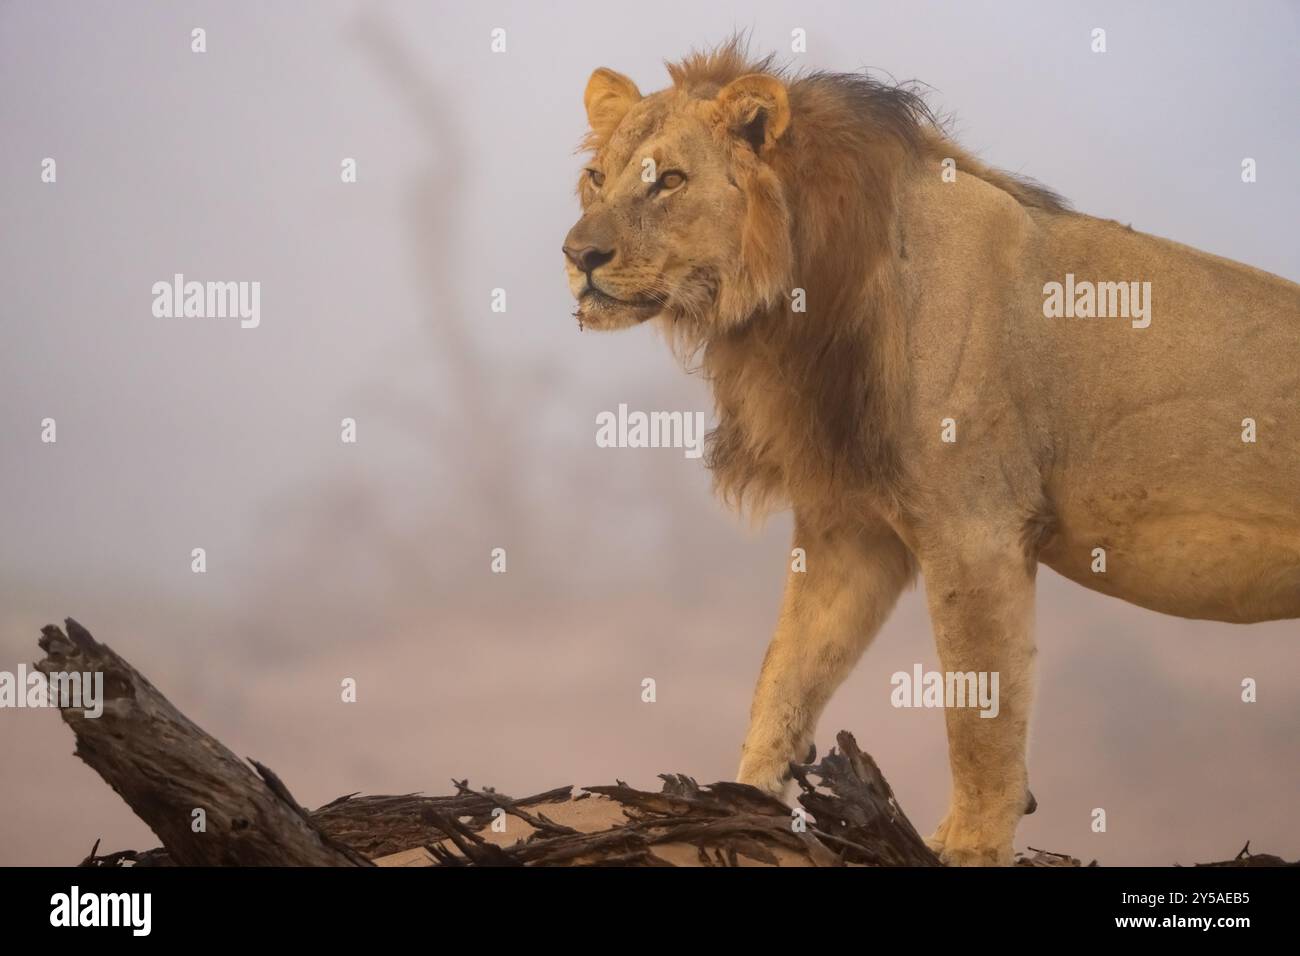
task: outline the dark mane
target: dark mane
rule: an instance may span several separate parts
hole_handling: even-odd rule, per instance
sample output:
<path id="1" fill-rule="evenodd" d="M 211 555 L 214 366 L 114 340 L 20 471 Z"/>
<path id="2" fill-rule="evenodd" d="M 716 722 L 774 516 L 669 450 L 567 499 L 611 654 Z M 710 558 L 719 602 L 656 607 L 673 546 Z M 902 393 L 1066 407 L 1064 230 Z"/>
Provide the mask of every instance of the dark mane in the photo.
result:
<path id="1" fill-rule="evenodd" d="M 847 114 L 856 118 L 875 135 L 891 138 L 917 155 L 935 152 L 940 143 L 948 147 L 946 155 L 958 154 L 960 168 L 1011 194 L 1022 205 L 1051 212 L 1067 212 L 1071 206 L 1060 194 L 1033 179 L 990 167 L 961 150 L 948 136 L 946 123 L 937 118 L 926 100 L 920 84 L 887 82 L 864 73 L 841 73 L 824 71 L 794 72 L 777 63 L 774 53 L 758 59 L 750 59 L 746 37 L 738 34 L 712 50 L 691 52 L 679 63 L 665 63 L 674 86 L 696 98 L 711 98 L 731 81 L 745 74 L 761 73 L 781 78 L 789 88 L 792 102 L 798 102 L 801 92 L 816 90 L 832 94 L 842 105 Z"/>
<path id="2" fill-rule="evenodd" d="M 695 53 L 668 67 L 675 89 L 692 98 L 711 98 L 737 78 L 756 72 L 779 78 L 788 94 L 789 125 L 759 163 L 739 162 L 748 207 L 741 224 L 743 268 L 734 281 L 750 284 L 743 300 L 753 311 L 721 332 L 711 323 L 676 318 L 669 334 L 680 354 L 701 354 L 701 369 L 713 386 L 719 423 L 707 439 L 706 459 L 723 499 L 757 516 L 798 501 L 806 518 L 815 509 L 823 523 L 870 506 L 905 514 L 908 484 L 897 442 L 908 402 L 907 323 L 899 263 L 904 226 L 898 222 L 900 186 L 911 177 L 935 174 L 946 159 L 955 162 L 959 174 L 983 181 L 1026 208 L 1055 215 L 1068 211 L 1064 201 L 1052 191 L 984 164 L 950 139 L 916 84 L 887 82 L 866 74 L 790 71 L 771 58 L 751 59 L 738 36 L 712 51 Z M 805 290 L 815 300 L 815 321 L 791 308 L 791 289 Z"/>
<path id="3" fill-rule="evenodd" d="M 794 79 L 793 83 L 830 87 L 849 111 L 878 132 L 891 136 L 918 150 L 924 145 L 924 131 L 941 131 L 941 126 L 915 84 L 891 84 L 862 73 L 856 74 L 815 71 Z"/>

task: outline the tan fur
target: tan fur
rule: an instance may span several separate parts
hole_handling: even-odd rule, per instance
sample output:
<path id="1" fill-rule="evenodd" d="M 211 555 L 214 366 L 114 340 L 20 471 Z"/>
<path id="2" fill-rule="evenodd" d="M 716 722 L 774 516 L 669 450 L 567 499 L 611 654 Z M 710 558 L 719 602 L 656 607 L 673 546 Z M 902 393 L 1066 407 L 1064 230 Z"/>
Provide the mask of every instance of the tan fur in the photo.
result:
<path id="1" fill-rule="evenodd" d="M 714 390 L 719 421 L 709 440 L 709 462 L 722 496 L 757 513 L 792 506 L 809 569 L 790 575 L 779 624 L 758 682 L 738 779 L 780 793 L 791 761 L 804 758 L 821 711 L 918 569 L 923 575 L 943 669 L 999 673 L 1001 713 L 987 720 L 970 708 L 946 711 L 954 792 L 933 842 L 950 864 L 1008 863 L 1027 792 L 1025 745 L 1032 695 L 1034 573 L 1040 561 L 1085 586 L 1170 614 L 1235 622 L 1300 617 L 1300 287 L 1278 277 L 1077 213 L 1038 185 L 986 167 L 947 138 L 914 95 L 859 78 L 817 74 L 787 80 L 766 61 L 753 63 L 735 42 L 669 67 L 673 86 L 647 97 L 613 71 L 596 71 L 587 90 L 593 170 L 578 186 L 585 213 L 566 241 L 566 250 L 603 249 L 610 257 L 588 275 L 570 259 L 567 269 L 583 326 L 610 330 L 654 319 L 685 359 L 696 355 Z M 1044 286 L 1068 273 L 1086 281 L 1151 281 L 1152 324 L 1137 330 L 1125 319 L 1044 318 Z M 686 174 L 685 185 L 659 192 L 640 177 L 644 158 Z M 1257 421 L 1259 441 L 1241 442 L 1242 419 Z M 1093 548 L 1106 549 L 1107 571 L 1092 573 Z M 940 441 L 943 419 L 956 421 L 957 442 Z M 943 160 L 956 161 L 956 182 L 943 181 Z M 791 309 L 796 289 L 806 295 L 806 312 Z"/>

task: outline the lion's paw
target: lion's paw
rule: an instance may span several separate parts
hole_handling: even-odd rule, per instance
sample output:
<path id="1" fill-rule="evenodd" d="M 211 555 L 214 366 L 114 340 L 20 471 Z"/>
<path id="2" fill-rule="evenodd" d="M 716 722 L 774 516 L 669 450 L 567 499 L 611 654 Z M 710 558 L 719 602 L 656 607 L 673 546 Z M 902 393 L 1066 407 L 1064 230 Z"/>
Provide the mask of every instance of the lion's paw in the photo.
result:
<path id="1" fill-rule="evenodd" d="M 947 866 L 966 867 L 981 867 L 1008 866 L 1012 864 L 1014 856 L 1011 844 L 1003 846 L 991 847 L 972 846 L 962 847 L 953 847 L 943 846 L 936 850 L 942 862 Z"/>
<path id="2" fill-rule="evenodd" d="M 784 799 L 792 780 L 788 761 L 778 761 L 774 759 L 751 759 L 747 758 L 742 761 L 742 765 L 737 775 L 737 782 L 750 785 L 778 799 Z"/>

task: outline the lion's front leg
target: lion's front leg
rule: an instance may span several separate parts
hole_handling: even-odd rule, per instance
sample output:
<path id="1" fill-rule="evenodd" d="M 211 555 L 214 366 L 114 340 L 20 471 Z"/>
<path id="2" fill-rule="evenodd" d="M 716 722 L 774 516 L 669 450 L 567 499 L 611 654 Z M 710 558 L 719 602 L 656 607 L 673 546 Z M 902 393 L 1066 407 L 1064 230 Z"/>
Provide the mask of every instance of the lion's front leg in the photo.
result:
<path id="1" fill-rule="evenodd" d="M 953 794 L 948 814 L 928 843 L 950 865 L 1007 865 L 1013 861 L 1013 840 L 1018 822 L 1027 810 L 1026 744 L 1033 694 L 1035 649 L 1032 632 L 1034 573 L 1017 541 L 1001 546 L 970 548 L 970 536 L 963 536 L 963 541 L 933 565 L 923 563 L 929 604 L 946 688 L 984 688 L 984 699 L 945 700 Z"/>
<path id="2" fill-rule="evenodd" d="M 889 613 L 904 585 L 912 578 L 915 566 L 910 554 L 890 529 L 881 525 L 813 529 L 806 520 L 797 521 L 794 545 L 806 553 L 806 570 L 792 570 L 788 577 L 778 628 L 764 660 L 753 699 L 749 729 L 744 744 L 737 779 L 779 796 L 790 778 L 789 762 L 805 762 L 812 747 L 816 724 L 832 693 L 848 674 Z"/>

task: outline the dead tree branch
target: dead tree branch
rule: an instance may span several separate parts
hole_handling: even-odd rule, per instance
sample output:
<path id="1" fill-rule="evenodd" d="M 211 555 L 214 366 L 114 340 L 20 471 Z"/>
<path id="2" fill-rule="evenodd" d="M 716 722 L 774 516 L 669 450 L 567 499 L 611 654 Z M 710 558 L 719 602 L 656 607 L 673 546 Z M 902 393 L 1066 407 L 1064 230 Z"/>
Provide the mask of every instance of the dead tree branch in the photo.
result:
<path id="1" fill-rule="evenodd" d="M 61 707 L 61 716 L 76 736 L 76 755 L 98 773 L 162 841 L 171 861 L 181 865 L 274 865 L 349 866 L 370 864 L 362 854 L 331 838 L 313 822 L 274 774 L 257 764 L 257 773 L 173 706 L 141 673 L 73 620 L 66 619 L 66 633 L 53 625 L 45 627 L 39 643 L 46 656 L 35 666 L 46 675 L 68 673 L 103 675 L 103 714 L 88 717 L 82 708 Z"/>

